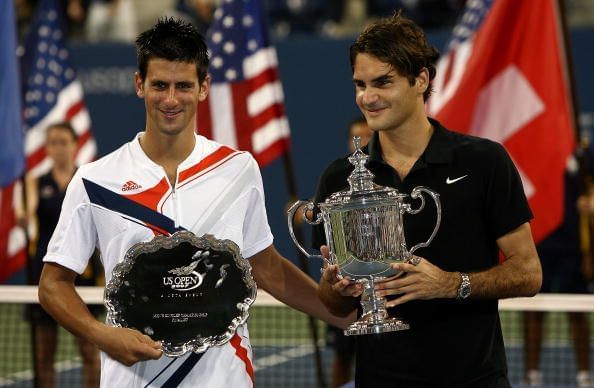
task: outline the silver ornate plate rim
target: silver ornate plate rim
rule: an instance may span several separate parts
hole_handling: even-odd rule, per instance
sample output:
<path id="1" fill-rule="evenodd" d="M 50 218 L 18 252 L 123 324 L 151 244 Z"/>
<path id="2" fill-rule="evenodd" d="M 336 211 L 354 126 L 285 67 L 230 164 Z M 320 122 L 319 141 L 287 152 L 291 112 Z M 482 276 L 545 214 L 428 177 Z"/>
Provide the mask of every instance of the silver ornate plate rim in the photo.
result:
<path id="1" fill-rule="evenodd" d="M 159 235 L 149 241 L 136 243 L 126 253 L 123 260 L 114 267 L 111 278 L 104 290 L 104 301 L 107 311 L 107 322 L 116 327 L 127 327 L 127 323 L 120 313 L 118 307 L 119 303 L 115 298 L 115 294 L 124 283 L 126 275 L 130 272 L 138 256 L 145 253 L 151 253 L 163 248 L 170 249 L 183 242 L 187 242 L 200 249 L 224 250 L 231 253 L 235 262 L 242 273 L 242 278 L 248 291 L 248 296 L 237 306 L 240 311 L 240 315 L 234 318 L 223 333 L 207 337 L 197 337 L 183 344 L 176 344 L 166 341 L 161 341 L 164 355 L 171 357 L 180 357 L 189 352 L 201 353 L 213 346 L 220 346 L 231 340 L 238 327 L 246 323 L 249 316 L 249 308 L 255 301 L 257 294 L 257 286 L 251 274 L 251 266 L 247 260 L 242 258 L 239 248 L 234 241 L 226 239 L 222 240 L 216 238 L 212 235 L 206 234 L 200 237 L 189 231 L 179 231 L 170 236 Z"/>

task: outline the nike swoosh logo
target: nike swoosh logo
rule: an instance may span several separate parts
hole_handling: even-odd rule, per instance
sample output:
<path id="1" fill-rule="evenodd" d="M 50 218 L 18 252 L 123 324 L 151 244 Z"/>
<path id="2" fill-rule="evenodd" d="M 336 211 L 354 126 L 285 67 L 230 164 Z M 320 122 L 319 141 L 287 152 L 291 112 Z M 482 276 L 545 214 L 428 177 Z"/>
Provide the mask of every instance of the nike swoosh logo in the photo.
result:
<path id="1" fill-rule="evenodd" d="M 469 175 L 465 175 L 460 177 L 452 179 L 449 178 L 449 176 L 446 180 L 446 184 L 452 184 L 463 179 Z"/>

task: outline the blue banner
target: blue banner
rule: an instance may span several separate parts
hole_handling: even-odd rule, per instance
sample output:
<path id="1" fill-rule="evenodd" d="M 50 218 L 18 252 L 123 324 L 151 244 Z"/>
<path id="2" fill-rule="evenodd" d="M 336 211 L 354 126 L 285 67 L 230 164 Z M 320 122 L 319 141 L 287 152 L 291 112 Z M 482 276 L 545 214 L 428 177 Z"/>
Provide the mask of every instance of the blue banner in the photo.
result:
<path id="1" fill-rule="evenodd" d="M 23 172 L 24 168 L 24 137 L 21 104 L 20 87 L 20 80 L 18 72 L 16 49 L 16 21 L 13 1 L 1 1 L 0 6 L 0 34 L 3 42 L 0 46 L 0 152 L 0 188 L 14 182 Z"/>

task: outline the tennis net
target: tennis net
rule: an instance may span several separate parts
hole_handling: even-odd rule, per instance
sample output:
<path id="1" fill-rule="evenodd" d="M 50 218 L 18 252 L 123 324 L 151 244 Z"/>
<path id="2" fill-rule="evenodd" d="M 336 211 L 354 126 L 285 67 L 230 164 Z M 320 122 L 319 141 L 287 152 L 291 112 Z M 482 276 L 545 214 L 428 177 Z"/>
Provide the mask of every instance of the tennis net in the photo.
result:
<path id="1" fill-rule="evenodd" d="M 514 387 L 526 386 L 524 380 L 525 370 L 526 336 L 534 332 L 533 328 L 525 328 L 524 321 L 526 314 L 531 312 L 544 313 L 543 338 L 539 362 L 544 387 L 568 387 L 576 385 L 577 364 L 571 332 L 570 315 L 580 314 L 584 317 L 589 331 L 585 341 L 592 371 L 594 358 L 591 354 L 594 337 L 594 295 L 574 295 L 542 294 L 532 298 L 519 298 L 500 301 L 500 312 L 508 360 L 509 376 Z M 318 321 L 315 328 L 319 334 L 324 381 L 319 381 L 316 371 L 315 349 L 312 343 L 309 322 L 307 316 L 291 309 L 262 291 L 250 312 L 249 325 L 254 356 L 255 379 L 259 388 L 276 387 L 315 387 L 328 386 L 331 366 L 333 359 L 333 349 L 326 347 L 324 339 L 325 325 Z M 30 320 L 27 306 L 37 305 L 37 287 L 25 286 L 0 286 L 0 387 L 33 387 L 34 379 Z M 58 387 L 83 387 L 82 361 L 77 343 L 71 335 L 59 328 L 54 363 Z M 79 293 L 89 306 L 103 306 L 103 289 L 98 287 L 78 287 Z"/>

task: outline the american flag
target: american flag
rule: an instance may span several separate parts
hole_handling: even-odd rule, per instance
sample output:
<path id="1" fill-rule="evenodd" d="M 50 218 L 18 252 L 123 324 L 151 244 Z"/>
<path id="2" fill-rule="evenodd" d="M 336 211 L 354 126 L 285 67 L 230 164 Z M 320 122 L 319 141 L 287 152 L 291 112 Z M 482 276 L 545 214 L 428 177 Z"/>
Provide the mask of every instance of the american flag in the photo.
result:
<path id="1" fill-rule="evenodd" d="M 269 43 L 267 27 L 260 4 L 258 0 L 225 0 L 216 11 L 212 26 L 208 34 L 208 44 L 211 56 L 210 72 L 211 78 L 211 86 L 208 99 L 199 104 L 198 123 L 198 133 L 237 149 L 250 151 L 262 167 L 288 150 L 290 133 L 283 102 L 284 98 L 278 70 L 278 62 L 275 49 Z"/>
<path id="2" fill-rule="evenodd" d="M 15 53 L 20 50 L 24 100 L 23 107 L 25 137 L 24 146 L 26 173 L 36 177 L 51 169 L 51 163 L 45 152 L 46 128 L 52 124 L 65 121 L 69 121 L 79 136 L 79 148 L 76 161 L 79 165 L 93 160 L 96 155 L 96 145 L 90 129 L 90 118 L 83 101 L 83 90 L 69 61 L 69 54 L 65 43 L 64 20 L 61 7 L 56 0 L 43 0 L 39 5 L 30 27 L 24 47 L 9 54 L 16 59 Z M 15 209 L 21 205 L 21 188 L 19 183 L 3 188 L 1 202 L 1 212 L 0 231 L 2 235 L 0 242 L 0 281 L 23 268 L 25 261 L 25 249 L 26 241 L 23 229 L 15 223 Z M 2 98 L 10 98 L 6 94 L 2 94 Z M 14 19 L 8 23 L 14 26 Z"/>
<path id="3" fill-rule="evenodd" d="M 564 173 L 575 146 L 573 116 L 570 101 L 566 59 L 557 0 L 518 1 L 514 0 L 473 0 L 467 2 L 466 10 L 455 27 L 446 53 L 439 62 L 434 87 L 436 92 L 428 101 L 428 112 L 452 129 L 492 139 L 501 143 L 507 148 L 521 175 L 526 193 L 535 216 L 532 226 L 535 241 L 540 241 L 558 227 L 563 219 Z"/>
<path id="4" fill-rule="evenodd" d="M 23 137 L 23 126 L 21 114 L 20 89 L 16 51 L 16 31 L 14 7 L 14 2 L 10 1 L 0 3 L 0 35 L 4 41 L 0 48 L 0 118 L 0 282 L 22 267 L 25 262 L 25 253 L 24 248 L 25 240 L 24 229 L 15 226 L 15 209 L 21 196 L 19 177 L 23 174 L 24 164 Z"/>
<path id="5" fill-rule="evenodd" d="M 97 154 L 96 144 L 92 135 L 90 117 L 84 105 L 82 84 L 76 79 L 76 74 L 70 63 L 69 52 L 66 46 L 63 10 L 56 0 L 43 0 L 38 7 L 25 44 L 22 66 L 24 85 L 24 112 L 26 136 L 25 141 L 26 167 L 28 173 L 37 176 L 49 170 L 51 164 L 45 153 L 46 130 L 49 125 L 63 121 L 69 121 L 79 136 L 79 148 L 76 161 L 80 165 L 93 160 Z"/>

